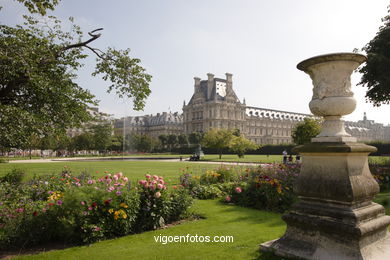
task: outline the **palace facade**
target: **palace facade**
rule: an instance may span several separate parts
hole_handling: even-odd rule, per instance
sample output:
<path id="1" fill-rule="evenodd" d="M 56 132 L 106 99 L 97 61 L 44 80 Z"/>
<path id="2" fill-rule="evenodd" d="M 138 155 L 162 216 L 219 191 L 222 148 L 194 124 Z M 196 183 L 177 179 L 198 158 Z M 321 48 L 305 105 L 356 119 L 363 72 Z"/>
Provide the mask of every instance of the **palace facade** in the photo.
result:
<path id="1" fill-rule="evenodd" d="M 213 74 L 207 73 L 207 80 L 203 80 L 197 77 L 194 78 L 194 92 L 187 105 L 184 101 L 182 114 L 167 112 L 159 113 L 156 115 L 151 115 L 122 118 L 117 120 L 114 124 L 117 133 L 123 133 L 123 125 L 125 125 L 126 132 L 134 132 L 142 134 L 147 134 L 156 137 L 162 134 L 176 134 L 198 132 L 206 132 L 212 128 L 225 129 L 237 129 L 249 139 L 258 144 L 280 144 L 292 142 L 291 133 L 296 124 L 300 123 L 307 117 L 313 117 L 313 115 L 293 112 L 276 110 L 251 106 L 247 106 L 245 100 L 241 102 L 235 93 L 233 87 L 232 74 L 226 73 L 224 79 L 220 78 L 216 78 Z M 347 132 L 358 138 L 359 141 L 390 141 L 390 126 L 385 126 L 372 120 L 368 120 L 365 114 L 363 120 L 356 122 L 345 122 Z"/>

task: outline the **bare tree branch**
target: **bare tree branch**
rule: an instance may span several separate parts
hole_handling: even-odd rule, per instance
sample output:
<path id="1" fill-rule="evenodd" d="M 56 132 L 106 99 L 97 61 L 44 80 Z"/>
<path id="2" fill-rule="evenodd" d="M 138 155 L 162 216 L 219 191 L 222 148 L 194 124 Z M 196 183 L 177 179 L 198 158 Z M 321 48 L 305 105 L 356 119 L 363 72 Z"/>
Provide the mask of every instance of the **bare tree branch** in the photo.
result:
<path id="1" fill-rule="evenodd" d="M 84 42 L 82 42 L 74 44 L 69 45 L 62 48 L 61 52 L 74 48 L 87 47 L 89 47 L 86 45 L 93 41 L 99 38 L 101 36 L 100 32 L 99 34 L 94 34 L 94 32 L 99 31 L 104 29 L 102 28 L 98 28 L 88 33 L 92 38 Z"/>
<path id="2" fill-rule="evenodd" d="M 84 45 L 86 46 L 82 46 L 87 48 L 89 49 L 95 53 L 99 58 L 104 59 L 104 57 L 100 54 L 104 54 L 104 52 L 99 49 L 90 47 L 91 46 Z M 99 52 L 101 53 L 98 53 Z"/>

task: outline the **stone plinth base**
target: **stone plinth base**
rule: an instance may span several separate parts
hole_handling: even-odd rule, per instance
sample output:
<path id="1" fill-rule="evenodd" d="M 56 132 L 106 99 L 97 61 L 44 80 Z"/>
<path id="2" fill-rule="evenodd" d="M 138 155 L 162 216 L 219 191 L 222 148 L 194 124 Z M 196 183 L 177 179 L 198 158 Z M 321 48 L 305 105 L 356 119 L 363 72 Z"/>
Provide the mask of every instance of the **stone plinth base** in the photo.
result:
<path id="1" fill-rule="evenodd" d="M 311 142 L 317 142 L 317 143 L 321 142 L 321 143 L 325 142 L 329 143 L 336 142 L 356 142 L 357 140 L 357 138 L 356 137 L 348 136 L 336 136 L 334 137 L 325 136 L 321 137 L 315 137 L 311 139 Z"/>
<path id="2" fill-rule="evenodd" d="M 280 256 L 320 260 L 378 259 L 385 260 L 390 259 L 390 237 L 387 228 L 390 224 L 390 216 L 385 215 L 384 207 L 372 202 L 372 198 L 379 192 L 379 187 L 369 171 L 367 155 L 376 148 L 357 143 L 344 143 L 338 142 L 314 143 L 298 147 L 294 149 L 302 155 L 302 163 L 300 175 L 294 185 L 294 191 L 298 196 L 300 201 L 292 206 L 291 211 L 282 217 L 287 225 L 286 233 L 279 239 L 261 244 L 261 250 L 271 251 Z"/>
<path id="3" fill-rule="evenodd" d="M 276 240 L 269 241 L 265 243 L 261 244 L 261 250 L 265 252 L 272 252 L 279 256 L 293 258 L 327 260 L 342 260 L 346 259 L 351 260 L 363 259 L 378 260 L 388 260 L 390 255 L 390 236 L 385 236 L 387 237 L 377 242 L 366 247 L 359 251 L 357 251 L 355 255 L 347 255 L 341 250 L 333 250 L 333 247 L 330 251 L 328 247 L 333 245 L 331 243 L 327 244 L 327 248 L 324 248 L 319 244 L 313 251 L 311 245 L 304 245 L 298 241 L 290 241 L 286 244 L 281 243 L 280 239 Z"/>
<path id="4" fill-rule="evenodd" d="M 390 236 L 387 231 L 387 227 L 390 223 L 390 217 L 384 214 L 384 209 L 381 205 L 374 203 L 364 206 L 354 210 L 344 206 L 305 202 L 300 202 L 294 206 L 292 211 L 282 218 L 288 225 L 285 235 L 279 239 L 271 241 L 261 244 L 261 250 L 273 252 L 277 255 L 286 257 L 297 258 L 321 260 L 326 260 L 330 259 L 335 260 L 376 259 L 385 260 L 390 258 Z"/>

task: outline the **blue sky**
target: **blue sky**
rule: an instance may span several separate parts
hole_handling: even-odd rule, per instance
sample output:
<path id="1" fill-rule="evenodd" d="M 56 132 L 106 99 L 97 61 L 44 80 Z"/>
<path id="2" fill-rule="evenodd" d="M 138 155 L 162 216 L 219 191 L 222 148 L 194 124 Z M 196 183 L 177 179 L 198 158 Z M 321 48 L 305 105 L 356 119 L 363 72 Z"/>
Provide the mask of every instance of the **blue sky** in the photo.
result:
<path id="1" fill-rule="evenodd" d="M 296 69 L 296 64 L 309 57 L 327 53 L 351 51 L 355 48 L 361 48 L 374 37 L 381 23 L 381 18 L 386 15 L 387 0 L 368 1 L 364 0 L 275 0 L 271 1 L 249 0 L 115 0 L 108 1 L 97 0 L 63 0 L 52 14 L 64 20 L 72 15 L 85 33 L 96 28 L 104 27 L 103 35 L 93 46 L 103 49 L 109 46 L 121 49 L 128 48 L 132 49 L 131 56 L 142 59 L 142 64 L 153 77 L 151 85 L 152 93 L 143 112 L 131 111 L 131 101 L 125 101 L 105 92 L 107 84 L 99 78 L 90 76 L 94 63 L 93 55 L 86 60 L 86 65 L 79 73 L 78 83 L 83 87 L 87 88 L 101 100 L 99 109 L 119 117 L 125 115 L 153 114 L 164 111 L 180 111 L 184 100 L 188 102 L 193 92 L 193 77 L 197 76 L 206 79 L 209 72 L 224 79 L 226 71 L 233 74 L 233 87 L 241 100 L 245 97 L 247 105 L 295 112 L 310 113 L 308 106 L 312 93 L 311 81 L 308 75 Z M 353 89 L 358 105 L 354 113 L 345 118 L 349 120 L 357 120 L 362 118 L 363 112 L 367 112 L 368 118 L 383 123 L 390 123 L 389 117 L 390 105 L 377 108 L 365 102 L 364 95 L 366 89 L 356 85 L 361 76 L 355 73 L 352 78 Z M 3 8 L 0 21 L 5 24 L 13 24 L 22 22 L 21 15 L 27 11 L 22 6 L 10 0 L 1 0 L 0 4 Z"/>

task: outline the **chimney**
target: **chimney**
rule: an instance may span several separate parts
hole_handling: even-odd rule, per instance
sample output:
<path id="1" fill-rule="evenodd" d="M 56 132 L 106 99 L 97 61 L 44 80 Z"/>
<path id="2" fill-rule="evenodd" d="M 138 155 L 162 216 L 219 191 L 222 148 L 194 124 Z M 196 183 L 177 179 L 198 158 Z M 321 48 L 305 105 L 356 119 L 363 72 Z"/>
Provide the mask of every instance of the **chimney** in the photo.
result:
<path id="1" fill-rule="evenodd" d="M 233 89 L 232 84 L 233 84 L 232 82 L 232 78 L 233 74 L 229 73 L 225 73 L 226 77 L 227 88 L 227 92 L 229 92 Z"/>
<path id="2" fill-rule="evenodd" d="M 207 76 L 208 76 L 207 87 L 207 99 L 210 99 L 213 87 L 214 87 L 214 74 L 208 73 Z"/>
<path id="3" fill-rule="evenodd" d="M 196 93 L 200 91 L 200 80 L 202 80 L 198 77 L 194 77 L 194 93 Z"/>

